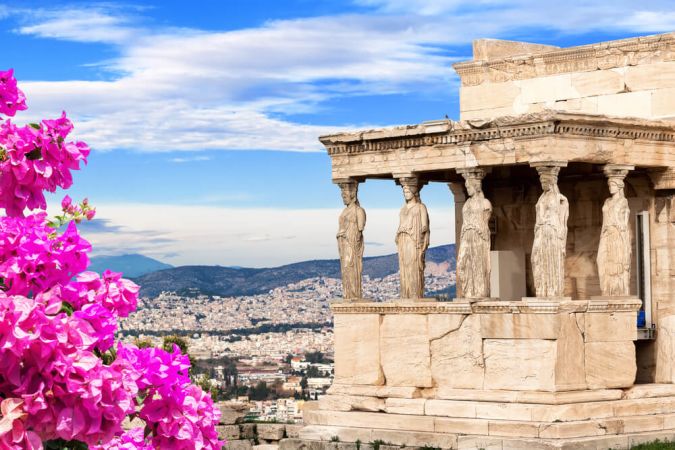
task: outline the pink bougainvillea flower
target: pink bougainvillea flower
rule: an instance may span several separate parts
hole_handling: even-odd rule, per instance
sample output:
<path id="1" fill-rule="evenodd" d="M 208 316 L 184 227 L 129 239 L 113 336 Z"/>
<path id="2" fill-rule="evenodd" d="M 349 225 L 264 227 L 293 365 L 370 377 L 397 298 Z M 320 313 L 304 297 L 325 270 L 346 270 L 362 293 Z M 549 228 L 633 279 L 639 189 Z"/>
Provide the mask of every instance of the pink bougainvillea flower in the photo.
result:
<path id="1" fill-rule="evenodd" d="M 4 114 L 11 117 L 15 115 L 17 111 L 23 110 L 27 109 L 24 93 L 18 88 L 16 79 L 13 74 L 13 68 L 6 71 L 0 71 L 0 114 Z"/>

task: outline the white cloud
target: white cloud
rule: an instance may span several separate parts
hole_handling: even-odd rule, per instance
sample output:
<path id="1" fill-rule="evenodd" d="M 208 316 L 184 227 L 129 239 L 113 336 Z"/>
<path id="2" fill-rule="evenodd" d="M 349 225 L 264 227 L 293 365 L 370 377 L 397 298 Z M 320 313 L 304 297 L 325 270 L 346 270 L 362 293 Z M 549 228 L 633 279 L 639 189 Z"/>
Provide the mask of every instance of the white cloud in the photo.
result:
<path id="1" fill-rule="evenodd" d="M 176 265 L 193 264 L 256 266 L 273 266 L 311 259 L 337 259 L 335 235 L 340 209 L 242 209 L 196 206 L 133 204 L 99 204 L 97 208 L 97 219 L 104 221 L 105 227 L 93 227 L 92 231 L 83 230 L 83 235 L 92 242 L 97 254 L 119 254 L 138 252 Z M 398 222 L 398 209 L 371 209 L 367 209 L 367 223 L 364 235 L 366 242 L 377 242 L 377 245 L 366 245 L 366 256 L 395 253 L 394 237 Z M 431 246 L 454 242 L 454 208 L 429 208 L 431 227 Z"/>
<path id="2" fill-rule="evenodd" d="M 182 163 L 199 162 L 210 161 L 211 159 L 210 157 L 206 156 L 191 156 L 189 157 L 175 157 L 170 159 L 169 161 L 175 163 Z"/>
<path id="3" fill-rule="evenodd" d="M 57 115 L 65 108 L 76 121 L 76 135 L 101 150 L 126 149 L 153 151 L 224 149 L 258 149 L 308 151 L 322 150 L 316 136 L 365 124 L 319 125 L 295 122 L 287 117 L 291 113 L 314 111 L 330 98 L 368 94 L 373 95 L 401 92 L 449 92 L 456 81 L 450 63 L 471 55 L 450 54 L 449 47 L 465 45 L 475 38 L 597 31 L 667 31 L 675 28 L 675 14 L 670 1 L 634 2 L 626 0 L 591 2 L 579 0 L 558 3 L 529 0 L 482 0 L 471 2 L 456 0 L 357 0 L 376 9 L 370 13 L 271 21 L 259 27 L 230 31 L 210 31 L 142 26 L 142 17 L 117 9 L 40 10 L 28 15 L 18 32 L 46 38 L 112 44 L 119 56 L 109 61 L 94 61 L 113 78 L 108 81 L 34 81 L 21 83 L 29 97 L 30 110 L 24 120 Z"/>
<path id="4" fill-rule="evenodd" d="M 130 19 L 124 16 L 114 14 L 99 7 L 100 8 L 89 8 L 85 10 L 75 9 L 43 10 L 20 10 L 21 14 L 25 15 L 32 23 L 28 25 L 22 25 L 17 30 L 20 34 L 33 35 L 45 38 L 51 38 L 82 42 L 98 42 L 120 44 L 127 42 L 136 34 L 129 25 Z"/>

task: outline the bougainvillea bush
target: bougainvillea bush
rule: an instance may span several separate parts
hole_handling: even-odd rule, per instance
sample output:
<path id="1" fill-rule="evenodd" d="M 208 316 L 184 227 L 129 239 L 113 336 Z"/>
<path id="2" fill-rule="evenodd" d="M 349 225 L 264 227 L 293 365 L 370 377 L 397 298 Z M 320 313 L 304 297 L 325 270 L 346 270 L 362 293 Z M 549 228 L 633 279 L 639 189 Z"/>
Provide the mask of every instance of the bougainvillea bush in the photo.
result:
<path id="1" fill-rule="evenodd" d="M 175 345 L 172 352 L 156 348 L 140 348 L 114 341 L 118 319 L 135 310 L 139 287 L 110 270 L 100 274 L 87 271 L 91 246 L 78 232 L 76 223 L 94 218 L 95 211 L 86 200 L 77 205 L 67 195 L 61 204 L 62 214 L 52 218 L 47 217 L 44 192 L 70 188 L 72 181 L 71 172 L 87 161 L 90 151 L 86 143 L 67 140 L 73 126 L 64 113 L 59 118 L 21 126 L 15 125 L 10 118 L 27 106 L 11 70 L 0 73 L 0 206 L 7 214 L 0 218 L 0 449 L 90 449 L 94 450 L 149 449 L 220 449 L 224 443 L 218 440 L 216 429 L 220 414 L 209 396 L 191 382 L 188 373 L 190 361 Z M 126 418 L 143 425 L 125 431 L 122 426 Z"/>

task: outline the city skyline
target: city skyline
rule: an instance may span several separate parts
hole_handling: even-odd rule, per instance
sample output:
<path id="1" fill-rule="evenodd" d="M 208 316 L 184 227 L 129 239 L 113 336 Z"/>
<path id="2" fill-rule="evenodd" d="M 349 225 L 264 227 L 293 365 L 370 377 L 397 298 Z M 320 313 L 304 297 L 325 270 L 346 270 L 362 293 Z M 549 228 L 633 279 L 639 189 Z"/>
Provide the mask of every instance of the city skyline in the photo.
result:
<path id="1" fill-rule="evenodd" d="M 98 209 L 98 217 L 82 230 L 99 254 L 141 253 L 175 265 L 202 264 L 272 266 L 301 260 L 337 257 L 334 235 L 341 203 L 338 189 L 330 183 L 330 161 L 316 138 L 323 133 L 458 117 L 458 81 L 450 64 L 471 58 L 471 40 L 485 37 L 531 41 L 565 47 L 675 29 L 675 15 L 664 0 L 639 5 L 625 1 L 547 5 L 525 0 L 509 2 L 494 0 L 476 2 L 440 1 L 359 0 L 350 2 L 312 2 L 301 0 L 285 2 L 139 2 L 133 3 L 87 2 L 7 2 L 0 5 L 5 51 L 2 68 L 14 67 L 31 109 L 15 118 L 18 123 L 58 115 L 63 108 L 75 122 L 75 136 L 93 146 L 89 166 L 75 176 L 72 198 L 89 197 Z M 392 253 L 402 195 L 393 182 L 370 181 L 360 187 L 360 201 L 368 213 L 366 256 Z M 445 185 L 433 184 L 421 191 L 431 217 L 432 246 L 455 241 L 452 196 Z M 63 191 L 51 196 L 51 205 L 58 205 Z"/>

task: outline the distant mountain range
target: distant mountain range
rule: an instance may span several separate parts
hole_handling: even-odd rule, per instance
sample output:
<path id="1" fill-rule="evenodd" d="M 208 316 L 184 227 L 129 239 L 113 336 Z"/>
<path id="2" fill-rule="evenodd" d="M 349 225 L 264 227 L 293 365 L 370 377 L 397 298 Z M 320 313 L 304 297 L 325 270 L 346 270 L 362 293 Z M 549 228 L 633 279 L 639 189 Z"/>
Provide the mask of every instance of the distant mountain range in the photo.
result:
<path id="1" fill-rule="evenodd" d="M 127 255 L 109 256 L 96 256 L 91 258 L 89 270 L 100 273 L 102 273 L 107 269 L 117 272 L 122 272 L 126 278 L 135 278 L 153 272 L 165 269 L 171 269 L 173 266 L 139 254 L 125 254 Z"/>
<path id="2" fill-rule="evenodd" d="M 310 278 L 319 277 L 340 278 L 339 259 L 305 261 L 273 268 L 239 268 L 215 266 L 184 266 L 155 271 L 137 276 L 128 275 L 141 286 L 141 296 L 153 297 L 164 291 L 173 291 L 185 296 L 194 296 L 200 294 L 226 296 L 234 296 L 255 295 L 268 292 L 273 289 Z M 398 258 L 396 253 L 382 256 L 364 258 L 364 274 L 372 278 L 382 278 L 398 271 Z M 455 244 L 449 244 L 428 249 L 426 258 L 428 262 L 439 264 L 447 263 L 450 271 L 455 269 Z"/>

